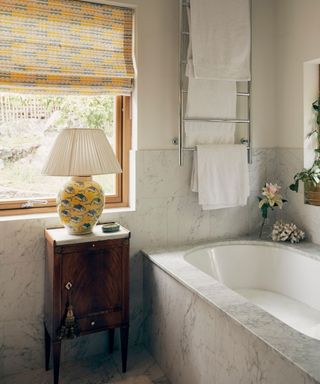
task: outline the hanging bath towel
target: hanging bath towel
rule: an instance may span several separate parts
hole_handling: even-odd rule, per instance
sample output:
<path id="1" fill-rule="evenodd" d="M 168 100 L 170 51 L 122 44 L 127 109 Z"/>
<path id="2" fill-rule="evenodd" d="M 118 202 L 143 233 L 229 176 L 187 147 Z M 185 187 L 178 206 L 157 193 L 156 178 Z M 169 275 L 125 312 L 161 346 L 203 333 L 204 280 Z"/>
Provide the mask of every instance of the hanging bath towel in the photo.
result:
<path id="1" fill-rule="evenodd" d="M 190 19 L 190 23 L 191 51 L 188 55 L 190 60 L 192 60 L 192 68 L 188 65 L 190 73 L 194 72 L 194 77 L 198 79 L 232 80 L 239 81 L 246 81 L 250 80 L 250 54 L 251 46 L 250 41 L 251 37 L 250 18 L 250 7 L 249 0 L 190 0 L 191 4 Z"/>
<path id="2" fill-rule="evenodd" d="M 245 206 L 250 193 L 249 184 L 249 177 L 247 159 L 247 148 L 243 145 L 199 145 L 195 154 L 191 182 L 191 188 L 194 192 L 198 192 L 199 204 L 202 205 L 203 210 L 227 208 L 238 206 Z"/>
<path id="3" fill-rule="evenodd" d="M 185 145 L 188 147 L 193 147 L 199 144 L 230 144 L 234 143 L 235 131 L 235 123 L 221 123 L 200 121 L 203 119 L 236 119 L 236 113 L 237 104 L 236 93 L 236 82 L 227 81 L 205 80 L 198 80 L 193 78 L 189 78 L 188 89 L 188 95 L 186 109 L 186 118 L 196 119 L 200 119 L 199 121 L 185 121 Z"/>

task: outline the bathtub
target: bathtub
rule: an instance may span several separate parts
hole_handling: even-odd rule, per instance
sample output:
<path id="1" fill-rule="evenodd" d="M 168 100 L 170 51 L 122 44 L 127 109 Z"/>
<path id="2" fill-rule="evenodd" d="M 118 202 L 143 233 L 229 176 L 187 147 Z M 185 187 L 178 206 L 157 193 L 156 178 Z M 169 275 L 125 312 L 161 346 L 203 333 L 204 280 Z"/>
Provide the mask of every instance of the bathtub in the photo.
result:
<path id="1" fill-rule="evenodd" d="M 252 244 L 235 244 L 233 245 L 219 245 L 187 251 L 184 257 L 186 261 L 231 289 L 293 328 L 308 336 L 320 340 L 320 262 L 297 252 L 292 249 Z"/>
<path id="2" fill-rule="evenodd" d="M 144 251 L 144 273 L 145 345 L 173 384 L 302 384 L 320 384 L 320 246 L 306 243 L 297 246 L 268 242 L 245 240 L 219 242 L 190 247 Z"/>

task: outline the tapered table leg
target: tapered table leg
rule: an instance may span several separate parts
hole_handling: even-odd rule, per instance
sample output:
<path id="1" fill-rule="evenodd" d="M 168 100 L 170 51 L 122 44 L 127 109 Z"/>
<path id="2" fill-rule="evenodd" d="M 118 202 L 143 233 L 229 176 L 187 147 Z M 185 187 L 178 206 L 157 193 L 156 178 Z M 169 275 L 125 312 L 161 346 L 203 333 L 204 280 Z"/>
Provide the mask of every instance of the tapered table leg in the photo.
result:
<path id="1" fill-rule="evenodd" d="M 115 329 L 113 328 L 108 330 L 109 336 L 109 353 L 112 353 L 113 351 L 114 343 L 114 339 Z"/>
<path id="2" fill-rule="evenodd" d="M 129 327 L 127 326 L 120 328 L 121 347 L 122 363 L 122 372 L 125 373 L 127 368 L 127 357 L 128 345 L 128 341 Z"/>
<path id="3" fill-rule="evenodd" d="M 51 342 L 51 338 L 48 332 L 45 324 L 44 325 L 45 346 L 45 368 L 47 372 L 49 370 L 50 360 Z"/>
<path id="4" fill-rule="evenodd" d="M 54 342 L 53 345 L 53 360 L 54 378 L 54 384 L 58 384 L 59 382 L 59 376 L 60 360 L 61 346 L 61 342 Z"/>

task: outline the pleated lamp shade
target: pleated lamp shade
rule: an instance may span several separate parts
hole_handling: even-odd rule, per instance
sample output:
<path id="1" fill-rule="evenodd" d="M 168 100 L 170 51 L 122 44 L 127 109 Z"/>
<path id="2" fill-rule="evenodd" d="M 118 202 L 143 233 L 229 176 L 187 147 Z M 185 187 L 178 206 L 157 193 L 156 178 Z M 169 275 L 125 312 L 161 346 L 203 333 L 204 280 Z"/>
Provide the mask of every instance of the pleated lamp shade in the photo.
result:
<path id="1" fill-rule="evenodd" d="M 61 131 L 57 137 L 52 149 L 48 157 L 47 161 L 42 170 L 42 174 L 54 176 L 87 176 L 105 174 L 113 174 L 122 172 L 120 165 L 115 156 L 113 150 L 106 137 L 105 133 L 101 129 L 81 128 L 69 128 Z"/>

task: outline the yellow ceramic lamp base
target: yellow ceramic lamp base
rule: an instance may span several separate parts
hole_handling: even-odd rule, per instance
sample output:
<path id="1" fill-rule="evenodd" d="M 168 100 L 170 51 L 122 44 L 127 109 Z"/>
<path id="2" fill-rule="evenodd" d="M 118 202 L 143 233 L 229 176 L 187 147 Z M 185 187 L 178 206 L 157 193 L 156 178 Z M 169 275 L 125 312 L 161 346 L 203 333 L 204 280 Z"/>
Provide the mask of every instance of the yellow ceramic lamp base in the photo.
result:
<path id="1" fill-rule="evenodd" d="M 79 235 L 91 233 L 93 228 L 97 222 L 104 208 L 104 194 L 101 186 L 90 177 L 84 177 L 79 176 L 71 178 L 73 179 L 64 185 L 63 190 L 59 192 L 57 200 L 57 207 L 58 213 L 62 222 L 69 232 L 70 234 Z"/>

